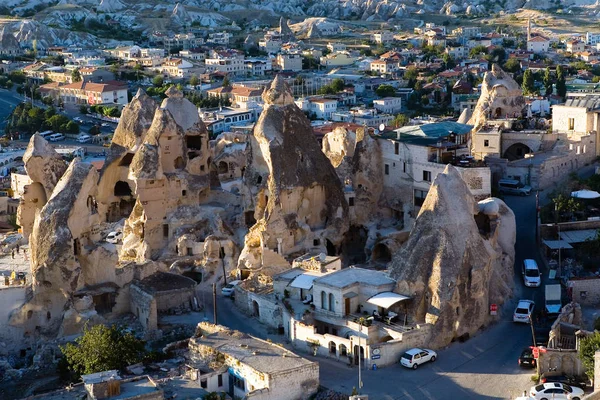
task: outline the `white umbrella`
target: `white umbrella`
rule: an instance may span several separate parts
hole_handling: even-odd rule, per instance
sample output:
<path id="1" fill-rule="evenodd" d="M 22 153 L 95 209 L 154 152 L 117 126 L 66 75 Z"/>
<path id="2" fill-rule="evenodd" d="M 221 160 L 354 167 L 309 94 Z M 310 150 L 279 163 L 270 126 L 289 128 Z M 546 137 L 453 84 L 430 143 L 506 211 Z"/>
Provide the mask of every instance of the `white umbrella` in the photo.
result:
<path id="1" fill-rule="evenodd" d="M 600 193 L 596 192 L 597 191 L 585 190 L 581 190 L 577 191 L 571 192 L 571 197 L 575 198 L 586 199 L 593 199 L 600 198 Z"/>

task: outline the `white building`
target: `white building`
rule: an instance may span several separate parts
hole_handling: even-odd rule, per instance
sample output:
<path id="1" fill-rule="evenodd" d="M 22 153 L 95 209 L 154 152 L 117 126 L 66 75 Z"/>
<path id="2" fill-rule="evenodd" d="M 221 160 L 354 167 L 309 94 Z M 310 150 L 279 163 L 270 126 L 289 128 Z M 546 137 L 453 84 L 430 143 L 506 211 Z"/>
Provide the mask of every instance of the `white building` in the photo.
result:
<path id="1" fill-rule="evenodd" d="M 221 378 L 221 384 L 232 398 L 249 398 L 255 400 L 301 399 L 306 400 L 316 393 L 319 387 L 319 364 L 308 360 L 297 355 L 276 344 L 261 340 L 240 332 L 231 331 L 222 326 L 205 323 L 200 323 L 196 329 L 202 333 L 189 339 L 189 347 L 191 358 L 205 364 L 205 354 L 215 354 L 215 360 L 222 360 L 220 370 L 216 371 L 213 379 L 218 380 L 218 373 L 225 374 L 227 383 Z M 198 374 L 198 379 L 201 384 L 205 374 Z"/>
<path id="2" fill-rule="evenodd" d="M 344 43 L 334 42 L 335 43 L 329 42 L 327 45 L 327 49 L 333 53 L 339 52 L 346 51 L 346 46 Z"/>
<path id="3" fill-rule="evenodd" d="M 335 113 L 337 110 L 338 101 L 334 99 L 320 98 L 313 98 L 308 100 L 309 111 L 313 113 L 317 119 L 330 120 L 333 113 Z"/>
<path id="4" fill-rule="evenodd" d="M 230 33 L 223 31 L 224 32 L 210 33 L 206 43 L 212 43 L 222 45 L 228 45 L 230 40 L 232 36 Z"/>
<path id="5" fill-rule="evenodd" d="M 542 36 L 534 36 L 527 41 L 527 50 L 537 54 L 545 53 L 549 50 L 550 41 Z"/>
<path id="6" fill-rule="evenodd" d="M 154 69 L 161 73 L 166 77 L 177 78 L 185 78 L 191 76 L 194 67 L 193 64 L 186 60 L 179 58 L 166 58 L 161 65 Z"/>
<path id="7" fill-rule="evenodd" d="M 374 61 L 370 63 L 370 71 L 380 74 L 391 74 L 396 72 L 400 69 L 399 62 L 394 60 L 383 60 L 379 59 Z"/>
<path id="8" fill-rule="evenodd" d="M 279 32 L 273 31 L 268 31 L 265 35 L 263 39 L 259 41 L 259 48 L 264 51 L 270 54 L 274 54 L 279 52 L 283 43 L 282 38 Z"/>
<path id="9" fill-rule="evenodd" d="M 266 72 L 272 70 L 272 64 L 271 59 L 246 59 L 244 62 L 245 69 L 247 74 L 251 76 L 264 76 Z"/>
<path id="10" fill-rule="evenodd" d="M 320 65 L 328 67 L 335 67 L 351 65 L 355 63 L 357 59 L 353 57 L 347 52 L 336 52 L 338 53 L 333 53 L 326 56 L 320 57 Z"/>
<path id="11" fill-rule="evenodd" d="M 373 104 L 374 108 L 381 112 L 389 114 L 395 114 L 401 111 L 401 97 L 385 97 L 385 98 L 373 100 Z"/>
<path id="12" fill-rule="evenodd" d="M 600 33 L 587 32 L 585 41 L 587 45 L 596 46 L 599 42 L 600 44 Z"/>
<path id="13" fill-rule="evenodd" d="M 302 71 L 302 60 L 303 58 L 301 54 L 287 54 L 279 53 L 276 58 L 276 62 L 279 67 L 282 71 Z"/>
<path id="14" fill-rule="evenodd" d="M 244 55 L 233 51 L 213 51 L 210 58 L 206 58 L 205 63 L 208 72 L 221 72 L 233 75 L 245 75 L 246 72 L 246 68 L 244 63 L 245 59 Z"/>
<path id="15" fill-rule="evenodd" d="M 394 40 L 394 36 L 392 32 L 388 31 L 384 31 L 380 32 L 376 32 L 371 35 L 371 40 L 376 43 L 379 44 L 386 44 L 391 42 Z"/>

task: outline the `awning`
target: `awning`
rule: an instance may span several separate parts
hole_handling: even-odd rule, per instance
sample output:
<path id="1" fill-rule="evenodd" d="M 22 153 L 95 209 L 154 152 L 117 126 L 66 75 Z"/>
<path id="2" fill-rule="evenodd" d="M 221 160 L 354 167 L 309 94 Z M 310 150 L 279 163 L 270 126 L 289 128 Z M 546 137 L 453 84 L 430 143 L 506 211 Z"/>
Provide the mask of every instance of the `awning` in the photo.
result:
<path id="1" fill-rule="evenodd" d="M 373 304 L 386 309 L 390 308 L 393 305 L 401 301 L 405 300 L 410 299 L 410 297 L 391 292 L 383 292 L 371 297 L 367 301 L 368 303 Z"/>
<path id="2" fill-rule="evenodd" d="M 573 248 L 567 241 L 563 240 L 543 240 L 543 242 L 548 248 L 552 250 L 565 249 L 571 249 Z"/>
<path id="3" fill-rule="evenodd" d="M 581 243 L 585 242 L 589 240 L 594 240 L 597 235 L 597 229 L 587 229 L 585 230 L 576 230 L 570 231 L 560 232 L 560 238 L 565 241 L 571 244 L 576 243 Z"/>
<path id="4" fill-rule="evenodd" d="M 343 295 L 343 298 L 353 298 L 358 296 L 358 294 L 354 292 L 348 292 Z"/>
<path id="5" fill-rule="evenodd" d="M 586 199 L 595 199 L 600 198 L 600 194 L 596 191 L 588 190 L 581 190 L 577 191 L 571 192 L 571 197 L 575 198 Z"/>
<path id="6" fill-rule="evenodd" d="M 314 280 L 322 276 L 323 274 L 316 272 L 307 272 L 297 276 L 290 284 L 291 287 L 296 288 L 303 289 L 307 290 L 312 288 Z"/>

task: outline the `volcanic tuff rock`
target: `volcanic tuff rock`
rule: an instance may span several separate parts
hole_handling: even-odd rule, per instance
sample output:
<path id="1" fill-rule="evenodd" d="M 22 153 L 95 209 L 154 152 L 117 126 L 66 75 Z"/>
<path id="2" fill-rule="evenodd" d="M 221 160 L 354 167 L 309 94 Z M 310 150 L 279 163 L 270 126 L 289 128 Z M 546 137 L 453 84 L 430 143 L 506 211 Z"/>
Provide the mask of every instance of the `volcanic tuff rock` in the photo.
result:
<path id="1" fill-rule="evenodd" d="M 490 321 L 489 304 L 501 304 L 512 293 L 514 253 L 516 230 L 514 213 L 499 199 L 488 199 L 479 207 L 456 168 L 449 165 L 443 173 L 437 176 L 420 211 L 407 243 L 394 257 L 388 269 L 391 277 L 397 280 L 397 292 L 412 296 L 409 313 L 414 313 L 416 322 L 433 324 L 432 347 L 441 347 L 464 335 L 471 335 Z"/>
<path id="2" fill-rule="evenodd" d="M 277 76 L 269 89 L 263 93 L 265 107 L 250 138 L 250 157 L 244 177 L 247 203 L 246 212 L 253 212 L 257 222 L 246 237 L 246 244 L 239 263 L 242 267 L 257 268 L 260 251 L 276 251 L 279 256 L 301 251 L 305 252 L 313 248 L 313 238 L 321 237 L 321 243 L 325 244 L 325 237 L 334 243 L 339 243 L 348 223 L 346 219 L 348 208 L 339 179 L 333 167 L 321 150 L 313 134 L 309 121 L 304 114 L 294 103 L 290 89 L 281 77 Z M 277 232 L 277 237 L 268 237 L 268 233 Z M 268 249 L 261 249 L 260 242 Z"/>
<path id="3" fill-rule="evenodd" d="M 497 64 L 492 64 L 492 70 L 485 73 L 481 87 L 481 94 L 468 124 L 473 125 L 475 130 L 481 128 L 486 122 L 489 119 L 503 118 L 517 116 L 521 116 L 525 103 L 521 88 L 510 75 L 503 71 Z"/>

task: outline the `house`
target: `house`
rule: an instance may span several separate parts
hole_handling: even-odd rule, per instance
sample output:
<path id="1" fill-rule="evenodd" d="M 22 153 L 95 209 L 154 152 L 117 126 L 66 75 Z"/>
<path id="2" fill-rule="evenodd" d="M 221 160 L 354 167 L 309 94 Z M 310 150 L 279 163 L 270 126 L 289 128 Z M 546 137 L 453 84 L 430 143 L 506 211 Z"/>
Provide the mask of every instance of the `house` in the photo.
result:
<path id="1" fill-rule="evenodd" d="M 206 59 L 206 52 L 204 49 L 200 48 L 190 48 L 192 49 L 188 49 L 179 51 L 179 56 L 184 59 L 196 61 L 202 61 Z"/>
<path id="2" fill-rule="evenodd" d="M 153 69 L 161 73 L 166 77 L 175 78 L 185 78 L 191 76 L 194 66 L 191 62 L 181 58 L 174 58 L 171 57 L 164 59 L 161 65 Z"/>
<path id="3" fill-rule="evenodd" d="M 599 42 L 600 44 L 600 33 L 591 32 L 587 32 L 586 34 L 585 41 L 586 44 L 592 46 L 596 46 Z"/>
<path id="4" fill-rule="evenodd" d="M 78 70 L 83 80 L 89 82 L 99 83 L 112 80 L 114 79 L 114 74 L 111 72 L 105 69 L 94 67 L 85 67 Z"/>
<path id="5" fill-rule="evenodd" d="M 541 36 L 532 36 L 527 42 L 527 50 L 536 54 L 541 54 L 547 52 L 549 48 L 550 42 L 549 40 Z"/>
<path id="6" fill-rule="evenodd" d="M 222 50 L 220 51 L 212 51 L 210 57 L 205 60 L 207 71 L 212 72 L 220 72 L 232 75 L 245 75 L 246 71 L 244 63 L 246 57 L 241 53 L 231 50 Z"/>
<path id="7" fill-rule="evenodd" d="M 281 48 L 283 41 L 282 37 L 279 32 L 273 31 L 268 31 L 264 36 L 262 40 L 259 41 L 259 48 L 264 51 L 271 54 L 275 54 L 282 50 Z"/>
<path id="8" fill-rule="evenodd" d="M 163 38 L 163 42 L 166 48 L 170 49 L 175 48 L 180 48 L 184 50 L 198 47 L 204 44 L 204 39 L 200 37 L 196 37 L 194 33 L 186 33 L 182 34 L 175 34 L 174 36 Z"/>
<path id="9" fill-rule="evenodd" d="M 580 52 L 578 55 L 580 59 L 586 62 L 597 61 L 599 58 L 597 53 L 595 53 L 588 51 L 582 51 L 584 52 Z"/>
<path id="10" fill-rule="evenodd" d="M 330 55 L 320 57 L 320 65 L 327 67 L 337 67 L 351 65 L 355 63 L 358 58 L 351 56 L 349 52 L 343 51 L 345 52 L 339 52 L 328 54 Z"/>
<path id="11" fill-rule="evenodd" d="M 246 69 L 247 75 L 252 76 L 264 76 L 267 72 L 272 70 L 272 64 L 271 59 L 247 59 L 243 62 Z"/>
<path id="12" fill-rule="evenodd" d="M 370 62 L 370 71 L 380 74 L 391 74 L 399 71 L 399 62 L 392 60 L 384 60 L 381 59 Z"/>
<path id="13" fill-rule="evenodd" d="M 328 50 L 333 53 L 346 51 L 346 46 L 344 43 L 336 42 L 329 42 L 326 47 L 327 47 Z"/>
<path id="14" fill-rule="evenodd" d="M 260 115 L 262 108 L 258 105 L 254 108 L 245 109 L 241 108 L 221 107 L 213 109 L 203 109 L 202 111 L 201 118 L 206 125 L 208 130 L 212 135 L 216 135 L 222 132 L 227 132 L 236 127 L 252 127 Z"/>
<path id="15" fill-rule="evenodd" d="M 401 111 L 401 98 L 397 97 L 384 97 L 386 98 L 377 99 L 373 100 L 373 107 L 379 111 L 383 113 L 391 114 L 395 114 Z"/>
<path id="16" fill-rule="evenodd" d="M 570 40 L 566 42 L 566 50 L 571 53 L 576 53 L 583 52 L 585 48 L 585 43 L 581 41 L 577 40 Z"/>
<path id="17" fill-rule="evenodd" d="M 294 71 L 294 72 L 302 70 L 302 62 L 303 58 L 301 54 L 283 53 L 279 53 L 276 58 L 275 61 L 281 71 Z"/>
<path id="18" fill-rule="evenodd" d="M 40 92 L 60 97 L 65 105 L 123 105 L 128 104 L 127 83 L 116 81 L 110 81 L 103 83 L 97 83 L 82 81 L 60 86 L 50 84 L 40 86 Z"/>
<path id="19" fill-rule="evenodd" d="M 319 364 L 299 356 L 276 344 L 265 341 L 240 332 L 230 330 L 222 326 L 201 322 L 197 328 L 197 335 L 189 339 L 189 348 L 191 363 L 199 368 L 223 371 L 221 386 L 233 398 L 249 398 L 257 400 L 299 399 L 307 400 L 316 393 L 319 387 Z M 214 355 L 211 365 L 207 365 L 206 353 Z M 198 379 L 202 380 L 205 374 L 199 374 Z M 214 376 L 214 380 L 218 380 L 218 376 Z"/>
<path id="20" fill-rule="evenodd" d="M 223 46 L 229 45 L 230 40 L 232 36 L 233 35 L 225 31 L 221 32 L 209 33 L 208 40 L 207 38 L 207 43 L 211 43 L 219 45 L 225 45 Z"/>
<path id="21" fill-rule="evenodd" d="M 308 108 L 310 112 L 314 114 L 317 119 L 327 120 L 331 119 L 332 114 L 336 112 L 337 110 L 338 101 L 336 99 L 320 98 L 308 98 Z"/>
<path id="22" fill-rule="evenodd" d="M 392 32 L 388 31 L 383 31 L 379 32 L 376 32 L 371 35 L 371 41 L 372 41 L 378 44 L 387 44 L 393 41 L 394 39 L 394 35 Z"/>
<path id="23" fill-rule="evenodd" d="M 395 194 L 404 204 L 416 208 L 421 206 L 435 177 L 443 171 L 448 163 L 455 165 L 463 177 L 472 194 L 478 199 L 488 198 L 491 192 L 491 173 L 489 168 L 482 163 L 473 162 L 468 157 L 471 126 L 454 122 L 445 121 L 412 126 L 406 126 L 392 131 L 386 132 L 376 137 L 380 142 L 384 167 L 383 173 L 384 183 L 384 189 L 391 195 Z"/>
<path id="24" fill-rule="evenodd" d="M 338 111 L 332 114 L 331 119 L 336 122 L 348 122 L 362 126 L 365 126 L 373 128 L 377 128 L 381 125 L 389 125 L 395 117 L 393 115 L 389 114 L 378 113 L 376 109 L 354 108 L 347 111 Z"/>

